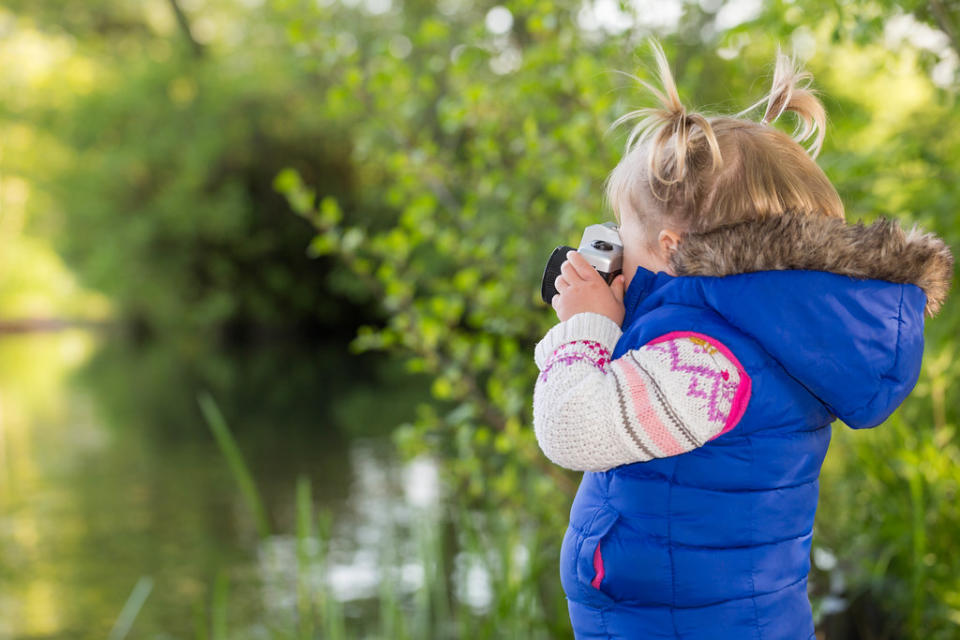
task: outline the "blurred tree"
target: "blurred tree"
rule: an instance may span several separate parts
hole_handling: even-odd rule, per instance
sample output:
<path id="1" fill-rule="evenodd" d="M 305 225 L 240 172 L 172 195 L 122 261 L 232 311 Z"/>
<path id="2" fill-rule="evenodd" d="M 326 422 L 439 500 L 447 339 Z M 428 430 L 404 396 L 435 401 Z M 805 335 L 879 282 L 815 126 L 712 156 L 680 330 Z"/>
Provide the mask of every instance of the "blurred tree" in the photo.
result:
<path id="1" fill-rule="evenodd" d="M 326 190 L 348 200 L 354 181 L 348 138 L 315 107 L 307 82 L 270 43 L 282 37 L 286 25 L 261 19 L 268 13 L 244 10 L 231 3 L 214 3 L 226 33 L 240 34 L 264 47 L 251 50 L 224 42 L 226 35 L 211 31 L 209 14 L 194 28 L 178 3 L 131 3 L 116 1 L 88 10 L 70 9 L 61 24 L 54 21 L 52 3 L 23 3 L 18 9 L 63 44 L 63 60 L 72 66 L 61 77 L 51 70 L 44 83 L 9 103 L 10 117 L 29 124 L 52 153 L 29 162 L 14 160 L 14 169 L 47 195 L 34 206 L 34 228 L 47 234 L 84 283 L 111 296 L 122 318 L 147 330 L 203 335 L 221 329 L 232 335 L 249 335 L 251 331 L 353 327 L 355 315 L 368 318 L 376 314 L 361 290 L 332 298 L 327 282 L 333 263 L 307 259 L 308 224 L 289 215 L 285 200 L 272 189 L 273 176 L 284 166 L 296 165 Z M 18 24 L 28 28 L 29 19 L 21 17 Z M 192 33 L 203 34 L 203 45 Z"/>

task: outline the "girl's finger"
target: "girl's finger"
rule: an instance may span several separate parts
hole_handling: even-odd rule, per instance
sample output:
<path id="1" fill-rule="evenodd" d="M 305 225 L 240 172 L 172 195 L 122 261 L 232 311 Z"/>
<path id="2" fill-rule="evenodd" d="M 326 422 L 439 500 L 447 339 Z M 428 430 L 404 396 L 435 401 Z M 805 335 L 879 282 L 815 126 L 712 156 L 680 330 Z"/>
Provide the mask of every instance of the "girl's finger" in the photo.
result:
<path id="1" fill-rule="evenodd" d="M 624 284 L 625 280 L 623 275 L 618 275 L 611 284 L 611 289 L 614 296 L 618 303 L 623 304 L 624 292 Z"/>
<path id="2" fill-rule="evenodd" d="M 575 266 L 568 260 L 564 260 L 560 267 L 560 274 L 566 278 L 568 283 L 573 283 L 579 280 L 584 280 Z"/>
<path id="3" fill-rule="evenodd" d="M 570 285 L 561 273 L 555 279 L 554 285 L 557 291 L 561 293 L 565 291 Z"/>
<path id="4" fill-rule="evenodd" d="M 598 276 L 594 268 L 587 261 L 583 256 L 576 251 L 568 251 L 567 256 L 567 260 L 564 264 L 569 263 L 581 279 L 585 280 L 589 280 Z"/>

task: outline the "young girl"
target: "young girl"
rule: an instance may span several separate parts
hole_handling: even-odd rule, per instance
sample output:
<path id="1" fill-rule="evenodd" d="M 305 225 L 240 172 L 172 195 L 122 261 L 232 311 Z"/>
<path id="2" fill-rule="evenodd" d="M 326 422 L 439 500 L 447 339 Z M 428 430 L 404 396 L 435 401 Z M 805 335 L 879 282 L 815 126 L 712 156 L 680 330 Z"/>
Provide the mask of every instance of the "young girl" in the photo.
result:
<path id="1" fill-rule="evenodd" d="M 663 50 L 653 41 L 663 93 L 640 81 L 658 96 L 662 108 L 634 111 L 617 120 L 646 115 L 630 134 L 625 155 L 606 181 L 606 197 L 617 218 L 624 247 L 623 272 L 609 287 L 578 252 L 569 252 L 552 303 L 560 320 L 536 346 L 535 433 L 543 452 L 553 463 L 584 472 L 561 549 L 561 577 L 576 638 L 807 640 L 815 637 L 807 584 L 819 472 L 836 418 L 855 429 L 878 426 L 897 408 L 917 383 L 922 360 L 924 319 L 938 313 L 949 288 L 954 257 L 942 240 L 915 227 L 907 232 L 892 220 L 846 225 L 841 199 L 815 161 L 824 137 L 825 112 L 792 60 L 778 52 L 771 91 L 761 121 L 730 117 L 689 114 L 680 102 Z M 805 125 L 797 141 L 770 125 L 786 111 L 794 111 Z M 811 156 L 798 144 L 818 131 Z"/>

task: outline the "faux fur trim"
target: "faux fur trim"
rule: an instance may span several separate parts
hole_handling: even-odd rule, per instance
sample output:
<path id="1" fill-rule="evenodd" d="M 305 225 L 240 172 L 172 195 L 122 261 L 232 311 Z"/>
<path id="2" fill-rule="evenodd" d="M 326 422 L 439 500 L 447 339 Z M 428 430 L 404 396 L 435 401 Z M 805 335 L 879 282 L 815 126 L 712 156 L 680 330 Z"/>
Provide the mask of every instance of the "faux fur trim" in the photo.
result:
<path id="1" fill-rule="evenodd" d="M 915 226 L 909 231 L 902 230 L 898 221 L 882 218 L 866 227 L 861 221 L 851 226 L 841 219 L 820 215 L 790 212 L 721 226 L 708 231 L 685 234 L 669 262 L 678 276 L 691 275 L 720 276 L 753 271 L 799 269 L 827 271 L 859 278 L 879 279 L 900 283 L 912 283 L 923 289 L 927 296 L 926 315 L 932 318 L 940 309 L 950 288 L 954 261 L 950 248 L 942 239 Z"/>

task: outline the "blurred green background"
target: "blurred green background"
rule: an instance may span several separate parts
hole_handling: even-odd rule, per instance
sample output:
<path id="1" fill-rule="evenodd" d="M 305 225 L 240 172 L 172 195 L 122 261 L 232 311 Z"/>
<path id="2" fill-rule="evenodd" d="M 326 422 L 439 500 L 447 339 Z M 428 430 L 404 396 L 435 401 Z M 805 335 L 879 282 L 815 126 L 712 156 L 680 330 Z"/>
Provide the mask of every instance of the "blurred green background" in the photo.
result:
<path id="1" fill-rule="evenodd" d="M 620 158 L 627 131 L 606 131 L 616 117 L 652 100 L 614 69 L 654 80 L 648 35 L 662 41 L 687 108 L 735 114 L 768 91 L 776 46 L 795 51 L 811 73 L 830 117 L 820 164 L 842 194 L 850 221 L 888 216 L 920 224 L 958 247 L 960 178 L 960 8 L 955 2 L 688 0 L 478 2 L 370 0 L 6 0 L 0 17 L 0 638 L 571 638 L 558 573 L 559 546 L 578 475 L 552 466 L 539 452 L 531 428 L 535 343 L 557 319 L 537 298 L 542 265 L 555 245 L 576 243 L 584 225 L 613 218 L 601 205 L 602 181 Z M 953 298 L 926 329 L 927 349 L 920 382 L 906 403 L 878 429 L 856 433 L 838 423 L 823 472 L 810 593 L 821 639 L 960 639 L 960 516 L 956 337 L 960 307 Z"/>

